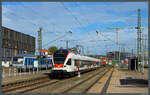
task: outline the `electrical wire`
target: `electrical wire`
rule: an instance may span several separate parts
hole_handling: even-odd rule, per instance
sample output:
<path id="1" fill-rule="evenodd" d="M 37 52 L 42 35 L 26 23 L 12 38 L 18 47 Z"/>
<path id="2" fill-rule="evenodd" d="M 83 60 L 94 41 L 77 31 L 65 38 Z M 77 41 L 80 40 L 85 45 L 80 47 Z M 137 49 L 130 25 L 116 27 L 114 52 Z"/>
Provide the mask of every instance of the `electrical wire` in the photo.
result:
<path id="1" fill-rule="evenodd" d="M 41 15 L 36 11 L 34 10 L 30 7 L 30 11 L 32 11 L 32 13 L 37 14 L 39 14 L 36 16 L 39 16 L 41 18 L 49 18 L 47 16 Z M 26 4 L 21 3 L 22 5 L 22 7 L 26 8 L 25 5 Z M 53 29 L 54 29 L 55 23 L 53 22 L 50 23 L 53 25 Z M 58 35 L 56 33 L 52 32 L 43 32 L 46 33 L 55 33 L 53 34 Z M 65 31 L 67 30 L 65 29 L 64 29 Z"/>
<path id="2" fill-rule="evenodd" d="M 26 19 L 26 18 L 22 16 L 18 16 L 18 15 L 14 13 L 9 11 L 9 14 L 14 15 L 12 16 L 19 17 L 21 19 L 22 19 L 27 22 L 35 26 L 35 27 L 39 27 L 39 26 L 31 21 Z M 6 6 L 6 8 L 7 8 L 7 7 Z"/>
<path id="3" fill-rule="evenodd" d="M 65 35 L 60 36 L 57 38 L 51 41 L 50 41 L 42 46 L 43 47 L 45 47 L 50 44 L 58 40 L 59 39 L 63 38 L 64 37 L 68 35 L 66 35 L 68 32 L 64 34 Z"/>

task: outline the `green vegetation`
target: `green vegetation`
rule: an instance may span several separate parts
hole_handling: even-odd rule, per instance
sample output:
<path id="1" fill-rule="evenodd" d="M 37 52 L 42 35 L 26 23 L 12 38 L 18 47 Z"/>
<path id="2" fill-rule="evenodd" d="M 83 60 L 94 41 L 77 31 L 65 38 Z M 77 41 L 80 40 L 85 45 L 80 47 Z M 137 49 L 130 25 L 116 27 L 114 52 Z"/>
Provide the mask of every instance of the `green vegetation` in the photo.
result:
<path id="1" fill-rule="evenodd" d="M 87 55 L 90 57 L 97 58 L 97 56 L 95 55 Z"/>
<path id="2" fill-rule="evenodd" d="M 57 50 L 59 49 L 55 46 L 52 46 L 48 48 L 48 51 L 53 53 Z"/>

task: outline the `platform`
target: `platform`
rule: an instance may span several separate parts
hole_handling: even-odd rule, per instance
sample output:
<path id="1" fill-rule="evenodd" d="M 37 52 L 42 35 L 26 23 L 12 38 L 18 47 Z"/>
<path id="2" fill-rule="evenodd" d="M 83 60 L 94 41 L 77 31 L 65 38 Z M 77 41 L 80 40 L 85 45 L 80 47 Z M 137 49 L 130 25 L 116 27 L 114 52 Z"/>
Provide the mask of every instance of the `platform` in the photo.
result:
<path id="1" fill-rule="evenodd" d="M 147 67 L 144 71 L 144 72 L 143 76 L 140 72 L 136 71 L 132 71 L 127 69 L 121 69 L 115 68 L 113 73 L 106 93 L 148 93 L 148 71 Z"/>

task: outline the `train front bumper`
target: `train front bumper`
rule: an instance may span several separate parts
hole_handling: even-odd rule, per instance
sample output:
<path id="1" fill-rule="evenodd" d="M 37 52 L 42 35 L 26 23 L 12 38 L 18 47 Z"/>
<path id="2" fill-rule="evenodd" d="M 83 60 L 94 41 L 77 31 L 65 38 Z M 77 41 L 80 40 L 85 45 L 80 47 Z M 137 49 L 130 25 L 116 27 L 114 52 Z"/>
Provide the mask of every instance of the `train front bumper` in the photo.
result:
<path id="1" fill-rule="evenodd" d="M 67 71 L 65 70 L 52 70 L 52 73 L 56 75 L 65 74 L 67 74 Z"/>

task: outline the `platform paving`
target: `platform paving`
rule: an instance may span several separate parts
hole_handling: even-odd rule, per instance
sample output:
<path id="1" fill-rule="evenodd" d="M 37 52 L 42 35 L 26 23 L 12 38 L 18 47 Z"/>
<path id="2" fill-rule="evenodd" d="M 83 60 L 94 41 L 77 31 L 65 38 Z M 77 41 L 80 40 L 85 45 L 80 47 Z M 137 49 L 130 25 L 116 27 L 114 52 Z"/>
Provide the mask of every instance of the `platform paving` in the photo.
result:
<path id="1" fill-rule="evenodd" d="M 121 69 L 115 68 L 111 78 L 110 83 L 109 85 L 106 93 L 148 93 L 148 69 L 145 69 L 143 76 L 140 72 L 136 71 L 132 71 L 127 69 Z"/>
<path id="2" fill-rule="evenodd" d="M 89 93 L 101 93 L 106 82 L 109 77 L 110 73 L 111 75 L 112 70 L 112 69 L 109 71 L 100 79 L 86 92 Z"/>

